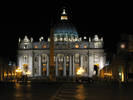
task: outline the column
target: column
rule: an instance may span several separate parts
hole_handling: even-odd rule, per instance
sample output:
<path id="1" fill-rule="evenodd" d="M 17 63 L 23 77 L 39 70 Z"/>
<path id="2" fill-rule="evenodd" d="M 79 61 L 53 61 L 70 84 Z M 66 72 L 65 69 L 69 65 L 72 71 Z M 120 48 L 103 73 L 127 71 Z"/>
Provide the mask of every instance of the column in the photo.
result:
<path id="1" fill-rule="evenodd" d="M 80 53 L 80 67 L 82 67 L 82 55 Z"/>
<path id="2" fill-rule="evenodd" d="M 47 71 L 46 69 L 47 73 L 46 73 L 48 77 L 49 75 L 49 56 L 47 54 Z"/>
<path id="3" fill-rule="evenodd" d="M 75 76 L 75 67 L 74 58 L 74 54 L 73 56 L 73 76 Z"/>
<path id="4" fill-rule="evenodd" d="M 90 64 L 89 60 L 90 56 L 89 58 L 90 55 L 88 53 L 88 72 L 87 70 L 88 74 L 89 77 L 89 70 Z"/>
<path id="5" fill-rule="evenodd" d="M 66 76 L 66 56 L 64 54 L 64 61 L 63 59 L 64 63 L 63 74 L 63 76 Z"/>
<path id="6" fill-rule="evenodd" d="M 33 51 L 32 58 L 32 76 L 34 77 L 35 72 L 34 71 L 34 64 L 35 58 L 34 57 L 34 53 Z"/>
<path id="7" fill-rule="evenodd" d="M 92 77 L 94 72 L 94 64 L 93 59 L 94 61 L 93 57 L 93 54 L 91 53 L 89 53 L 89 77 Z"/>
<path id="8" fill-rule="evenodd" d="M 69 76 L 72 76 L 72 58 L 73 57 L 69 56 Z"/>
<path id="9" fill-rule="evenodd" d="M 29 56 L 29 71 L 31 72 L 30 76 L 33 77 L 33 67 L 32 63 L 33 61 L 32 62 L 33 58 L 31 53 Z"/>
<path id="10" fill-rule="evenodd" d="M 38 64 L 39 68 L 39 76 L 41 76 L 41 55 L 40 54 L 38 59 L 40 60 L 38 62 L 39 66 Z"/>
<path id="11" fill-rule="evenodd" d="M 86 64 L 87 71 L 86 72 L 88 77 L 89 75 L 89 55 L 87 53 L 87 66 Z"/>
<path id="12" fill-rule="evenodd" d="M 56 66 L 55 73 L 57 77 L 58 75 L 58 57 L 56 55 Z"/>
<path id="13" fill-rule="evenodd" d="M 81 58 L 81 63 L 80 67 L 84 67 L 83 62 L 83 55 L 81 55 L 80 60 Z"/>

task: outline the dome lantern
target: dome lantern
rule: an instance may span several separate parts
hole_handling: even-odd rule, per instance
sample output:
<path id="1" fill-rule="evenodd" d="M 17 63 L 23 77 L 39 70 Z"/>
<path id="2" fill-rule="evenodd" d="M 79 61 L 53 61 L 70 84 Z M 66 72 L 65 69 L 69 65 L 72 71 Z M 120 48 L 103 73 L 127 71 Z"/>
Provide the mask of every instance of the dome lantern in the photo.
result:
<path id="1" fill-rule="evenodd" d="M 70 38 L 74 38 L 78 37 L 78 33 L 76 29 L 72 23 L 68 20 L 68 16 L 67 15 L 66 10 L 64 7 L 63 10 L 61 14 L 61 20 L 54 25 L 54 37 L 56 37 L 58 41 L 59 40 L 60 40 L 61 37 L 63 40 L 64 41 L 66 41 L 66 37 L 69 41 Z"/>
<path id="2" fill-rule="evenodd" d="M 66 10 L 64 8 L 63 11 L 61 15 L 61 20 L 68 20 L 68 15 L 67 17 Z"/>

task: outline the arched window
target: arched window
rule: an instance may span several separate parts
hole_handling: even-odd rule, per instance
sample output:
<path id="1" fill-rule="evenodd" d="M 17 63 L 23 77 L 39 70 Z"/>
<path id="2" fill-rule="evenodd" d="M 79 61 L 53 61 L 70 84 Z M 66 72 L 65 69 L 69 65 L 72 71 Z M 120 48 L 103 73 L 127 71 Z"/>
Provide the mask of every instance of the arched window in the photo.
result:
<path id="1" fill-rule="evenodd" d="M 36 45 L 33 47 L 36 49 L 39 47 Z"/>
<path id="2" fill-rule="evenodd" d="M 85 43 L 84 48 L 87 48 L 87 45 Z"/>
<path id="3" fill-rule="evenodd" d="M 38 60 L 38 57 L 35 57 L 35 62 L 39 61 Z"/>
<path id="4" fill-rule="evenodd" d="M 46 55 L 44 54 L 42 54 L 42 63 L 46 63 L 47 59 L 46 60 Z"/>
<path id="5" fill-rule="evenodd" d="M 79 48 L 79 44 L 75 44 L 75 48 Z"/>
<path id="6" fill-rule="evenodd" d="M 45 45 L 43 45 L 43 48 L 47 48 L 47 46 Z"/>

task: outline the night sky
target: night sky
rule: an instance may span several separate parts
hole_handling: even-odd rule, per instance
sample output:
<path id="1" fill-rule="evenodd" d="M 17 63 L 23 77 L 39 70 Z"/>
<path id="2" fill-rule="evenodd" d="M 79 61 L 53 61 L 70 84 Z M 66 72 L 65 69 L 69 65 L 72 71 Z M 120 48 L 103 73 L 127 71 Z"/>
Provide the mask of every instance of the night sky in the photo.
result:
<path id="1" fill-rule="evenodd" d="M 45 2 L 32 2 L 9 2 L 1 3 L 0 16 L 0 41 L 1 49 L 0 56 L 4 57 L 8 57 L 12 59 L 16 59 L 16 54 L 18 39 L 19 37 L 23 38 L 25 34 L 26 35 L 30 37 L 32 36 L 36 42 L 40 38 L 38 37 L 44 36 L 44 38 L 48 38 L 46 37 L 49 36 L 50 26 L 51 21 L 55 23 L 59 20 L 62 6 L 65 6 L 70 20 L 74 24 L 78 31 L 79 35 L 80 36 L 84 36 L 84 35 L 88 37 L 97 34 L 104 37 L 105 49 L 107 51 L 115 50 L 114 49 L 116 44 L 119 40 L 120 34 L 124 32 L 126 33 L 130 32 L 131 35 L 133 31 L 133 18 L 131 8 L 132 10 L 132 6 L 125 3 L 119 2 L 120 3 L 108 2 L 88 2 L 83 0 L 77 1 L 79 0 L 48 0 L 48 2 L 44 1 Z"/>

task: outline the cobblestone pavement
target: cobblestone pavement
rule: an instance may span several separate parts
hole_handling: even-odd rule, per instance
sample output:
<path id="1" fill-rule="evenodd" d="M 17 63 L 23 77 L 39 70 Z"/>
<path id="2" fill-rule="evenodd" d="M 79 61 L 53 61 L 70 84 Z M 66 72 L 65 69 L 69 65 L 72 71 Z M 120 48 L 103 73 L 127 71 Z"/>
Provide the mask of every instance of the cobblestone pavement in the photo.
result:
<path id="1" fill-rule="evenodd" d="M 84 83 L 86 84 L 74 83 L 66 83 L 64 84 L 60 87 L 56 93 L 51 99 L 52 100 L 132 100 L 133 96 L 132 95 L 132 89 L 116 87 L 109 86 L 105 86 L 90 84 L 91 85 Z"/>
<path id="2" fill-rule="evenodd" d="M 25 84 L 20 84 L 18 83 L 14 85 L 10 84 L 1 85 L 0 88 L 0 100 L 133 100 L 132 98 L 133 98 L 132 92 L 133 90 L 133 85 L 131 84 L 130 83 L 130 87 L 122 88 L 124 87 L 119 87 L 119 85 L 106 84 L 98 83 L 90 83 L 92 84 L 87 83 L 69 82 L 62 83 L 58 82 L 59 83 L 55 82 L 53 83 L 51 82 L 47 83 L 43 82 L 45 83 L 39 83 L 31 84 L 33 83 Z"/>

